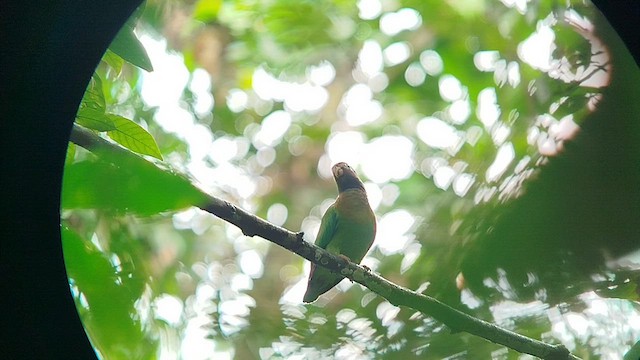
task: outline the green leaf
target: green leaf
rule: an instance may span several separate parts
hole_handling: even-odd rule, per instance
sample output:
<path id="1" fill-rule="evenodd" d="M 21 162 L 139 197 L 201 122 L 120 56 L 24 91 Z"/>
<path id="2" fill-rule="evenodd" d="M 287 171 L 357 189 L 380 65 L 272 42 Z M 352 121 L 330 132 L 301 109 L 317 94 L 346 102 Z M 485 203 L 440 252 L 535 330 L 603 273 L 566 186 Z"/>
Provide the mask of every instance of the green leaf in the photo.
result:
<path id="1" fill-rule="evenodd" d="M 80 109 L 84 106 L 89 107 L 96 109 L 100 109 L 104 110 L 106 106 L 103 91 L 103 87 L 102 82 L 98 74 L 94 72 L 83 97 Z"/>
<path id="2" fill-rule="evenodd" d="M 631 348 L 628 352 L 624 354 L 623 360 L 628 360 L 639 359 L 640 357 L 640 341 L 639 339 Z"/>
<path id="3" fill-rule="evenodd" d="M 145 49 L 134 33 L 134 28 L 126 24 L 115 37 L 109 48 L 109 49 L 126 61 L 138 67 L 150 72 L 153 71 L 153 67 Z"/>
<path id="4" fill-rule="evenodd" d="M 102 83 L 100 78 L 95 72 L 87 87 L 76 116 L 76 122 L 81 125 L 90 129 L 101 131 L 105 131 L 114 130 L 116 127 L 112 120 L 105 115 L 105 100 L 102 88 Z"/>
<path id="5" fill-rule="evenodd" d="M 107 114 L 106 116 L 114 123 L 114 130 L 108 131 L 107 134 L 110 138 L 127 148 L 135 152 L 146 155 L 152 156 L 158 159 L 162 160 L 162 156 L 155 140 L 145 129 L 131 120 L 114 114 Z"/>
<path id="6" fill-rule="evenodd" d="M 84 106 L 83 107 L 81 103 L 81 107 L 76 117 L 76 122 L 81 125 L 90 129 L 101 131 L 110 131 L 116 129 L 116 125 L 112 119 L 105 114 L 104 109 L 98 109 L 88 106 Z"/>
<path id="7" fill-rule="evenodd" d="M 105 107 L 104 94 L 102 91 L 102 81 L 97 73 L 94 72 L 85 91 L 80 104 L 80 109 L 87 107 L 99 110 L 101 109 L 104 112 Z"/>
<path id="8" fill-rule="evenodd" d="M 107 63 L 115 72 L 118 77 L 121 74 L 123 65 L 124 65 L 124 60 L 119 56 L 112 51 L 108 49 L 105 53 L 103 57 L 103 61 Z"/>
<path id="9" fill-rule="evenodd" d="M 585 109 L 589 98 L 582 94 L 574 95 L 568 97 L 565 101 L 561 103 L 557 110 L 553 112 L 554 116 L 559 119 L 567 115 L 575 113 L 583 109 Z"/>
<path id="10" fill-rule="evenodd" d="M 602 289 L 596 290 L 597 294 L 602 297 L 614 298 L 623 299 L 634 301 L 638 298 L 637 289 L 637 285 L 633 283 L 623 284 L 614 286 L 610 289 Z"/>
<path id="11" fill-rule="evenodd" d="M 76 149 L 76 145 L 73 143 L 69 142 L 65 158 L 65 164 L 72 164 L 75 158 Z"/>
<path id="12" fill-rule="evenodd" d="M 590 63 L 591 55 L 591 43 L 580 34 L 571 25 L 562 25 L 554 27 L 556 49 L 553 52 L 553 57 L 557 59 L 563 57 L 567 58 L 574 69 L 578 66 L 586 66 Z"/>
<path id="13" fill-rule="evenodd" d="M 198 0 L 195 6 L 193 17 L 198 20 L 205 22 L 210 22 L 214 21 L 217 17 L 221 7 L 223 1 L 217 0 Z"/>
<path id="14" fill-rule="evenodd" d="M 65 168 L 62 195 L 62 209 L 98 209 L 121 214 L 131 213 L 145 216 L 159 213 L 164 211 L 179 210 L 206 201 L 206 196 L 185 177 L 160 163 L 154 164 L 128 151 L 121 152 L 107 151 L 94 151 L 99 158 L 68 164 Z"/>
<path id="15" fill-rule="evenodd" d="M 77 298 L 76 303 L 84 325 L 91 337 L 93 343 L 100 352 L 114 359 L 124 359 L 141 356 L 153 348 L 153 342 L 146 338 L 139 321 L 132 317 L 135 312 L 134 303 L 141 296 L 142 286 L 130 286 L 132 279 L 122 276 L 109 260 L 106 255 L 98 250 L 96 246 L 65 226 L 61 230 L 64 258 L 67 273 L 72 283 L 88 307 L 90 311 L 88 313 Z"/>

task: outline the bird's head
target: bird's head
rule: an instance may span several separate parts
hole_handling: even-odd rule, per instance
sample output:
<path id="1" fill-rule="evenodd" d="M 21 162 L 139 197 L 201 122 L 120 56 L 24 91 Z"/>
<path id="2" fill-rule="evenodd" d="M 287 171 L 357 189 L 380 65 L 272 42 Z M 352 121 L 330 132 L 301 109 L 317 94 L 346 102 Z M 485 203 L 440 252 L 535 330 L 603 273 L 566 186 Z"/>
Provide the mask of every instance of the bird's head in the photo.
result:
<path id="1" fill-rule="evenodd" d="M 364 186 L 362 182 L 358 177 L 355 171 L 346 163 L 342 162 L 335 164 L 332 168 L 332 172 L 335 180 L 338 187 L 339 193 L 349 189 L 359 189 L 364 190 Z"/>

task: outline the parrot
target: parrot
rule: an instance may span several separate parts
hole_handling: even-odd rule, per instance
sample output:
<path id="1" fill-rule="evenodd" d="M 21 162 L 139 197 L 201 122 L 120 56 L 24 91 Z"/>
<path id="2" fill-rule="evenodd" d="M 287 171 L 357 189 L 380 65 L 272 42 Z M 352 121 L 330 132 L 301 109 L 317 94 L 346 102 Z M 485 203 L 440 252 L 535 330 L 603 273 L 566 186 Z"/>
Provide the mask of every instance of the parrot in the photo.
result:
<path id="1" fill-rule="evenodd" d="M 354 170 L 347 163 L 339 162 L 332 167 L 333 176 L 338 188 L 338 196 L 334 203 L 328 208 L 322 218 L 320 228 L 314 244 L 332 253 L 356 263 L 360 262 L 373 244 L 376 232 L 376 217 L 369 204 L 364 186 Z M 320 296 L 338 284 L 344 277 L 312 263 L 308 281 L 307 289 L 303 297 L 303 302 L 308 303 L 314 302 Z"/>

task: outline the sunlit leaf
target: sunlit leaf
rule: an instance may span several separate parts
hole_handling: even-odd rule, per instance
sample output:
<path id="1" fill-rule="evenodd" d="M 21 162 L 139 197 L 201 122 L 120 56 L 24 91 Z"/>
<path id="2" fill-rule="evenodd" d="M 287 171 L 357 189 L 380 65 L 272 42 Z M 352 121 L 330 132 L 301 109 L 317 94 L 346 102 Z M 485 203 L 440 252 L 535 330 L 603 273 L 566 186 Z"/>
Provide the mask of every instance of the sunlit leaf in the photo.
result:
<path id="1" fill-rule="evenodd" d="M 104 61 L 115 71 L 116 75 L 120 75 L 124 64 L 124 62 L 123 58 L 119 56 L 112 51 L 108 49 L 105 53 L 103 60 Z"/>
<path id="2" fill-rule="evenodd" d="M 100 131 L 108 131 L 116 128 L 112 120 L 105 115 L 105 100 L 102 88 L 102 83 L 100 77 L 94 73 L 88 85 L 80 105 L 76 118 L 76 122 L 81 125 L 90 129 Z"/>
<path id="3" fill-rule="evenodd" d="M 100 77 L 97 73 L 94 73 L 88 85 L 82 100 L 81 109 L 83 106 L 98 109 L 102 109 L 104 112 L 105 106 L 105 100 L 103 92 L 103 86 L 102 81 Z"/>
<path id="4" fill-rule="evenodd" d="M 81 108 L 76 116 L 76 122 L 81 125 L 90 129 L 101 131 L 108 131 L 116 129 L 116 125 L 112 119 L 104 113 L 104 109 L 98 109 L 91 107 L 81 107 Z"/>
<path id="5" fill-rule="evenodd" d="M 209 22 L 216 19 L 220 10 L 223 1 L 217 0 L 200 0 L 196 3 L 194 11 L 193 17 L 198 20 L 205 22 Z"/>
<path id="6" fill-rule="evenodd" d="M 162 169 L 156 165 L 132 153 L 99 152 L 99 159 L 82 161 L 66 166 L 63 180 L 62 203 L 62 208 L 67 209 L 81 208 L 88 209 L 100 209 L 117 213 L 132 213 L 142 215 L 150 215 L 165 211 L 182 209 L 203 201 L 204 195 L 185 177 L 168 169 Z"/>
<path id="7" fill-rule="evenodd" d="M 110 114 L 106 114 L 107 118 L 111 120 L 115 128 L 107 133 L 110 138 L 127 148 L 138 153 L 155 157 L 162 160 L 162 156 L 158 147 L 154 139 L 144 128 L 132 121 L 121 116 Z"/>
<path id="8" fill-rule="evenodd" d="M 331 23 L 327 13 L 322 11 L 322 4 L 315 2 L 297 2 L 293 3 L 284 1 L 286 2 L 278 2 L 270 8 L 264 19 L 265 26 L 277 37 L 278 42 L 288 47 L 299 48 L 309 47 L 312 44 L 321 44 L 330 41 L 328 33 L 331 29 Z"/>

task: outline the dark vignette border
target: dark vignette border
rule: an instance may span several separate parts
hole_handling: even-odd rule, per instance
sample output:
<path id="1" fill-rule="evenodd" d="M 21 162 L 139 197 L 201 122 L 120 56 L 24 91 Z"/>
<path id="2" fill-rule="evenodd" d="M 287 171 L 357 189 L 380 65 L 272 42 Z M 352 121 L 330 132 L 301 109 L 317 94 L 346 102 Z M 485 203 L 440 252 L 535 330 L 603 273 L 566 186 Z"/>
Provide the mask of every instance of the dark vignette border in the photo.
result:
<path id="1" fill-rule="evenodd" d="M 59 205 L 63 164 L 71 126 L 86 85 L 106 48 L 141 0 L 82 1 L 78 0 L 39 0 L 33 1 L 9 0 L 0 4 L 0 32 L 2 51 L 0 55 L 1 143 L 0 153 L 2 173 L 2 227 L 0 273 L 2 279 L 1 306 L 3 332 L 0 338 L 0 357 L 8 359 L 84 359 L 97 358 L 83 329 L 68 287 L 61 246 Z"/>
<path id="2" fill-rule="evenodd" d="M 64 0 L 39 0 L 35 1 L 9 0 L 0 7 L 0 134 L 2 234 L 0 245 L 1 306 L 3 334 L 0 338 L 2 358 L 83 359 L 96 357 L 88 341 L 69 292 L 60 243 L 59 207 L 63 162 L 71 126 L 85 87 L 96 65 L 113 37 L 141 0 L 82 1 Z M 639 54 L 635 27 L 640 17 L 640 2 L 632 0 L 611 2 L 606 0 L 594 0 L 595 5 L 602 11 L 622 38 L 638 64 Z"/>

